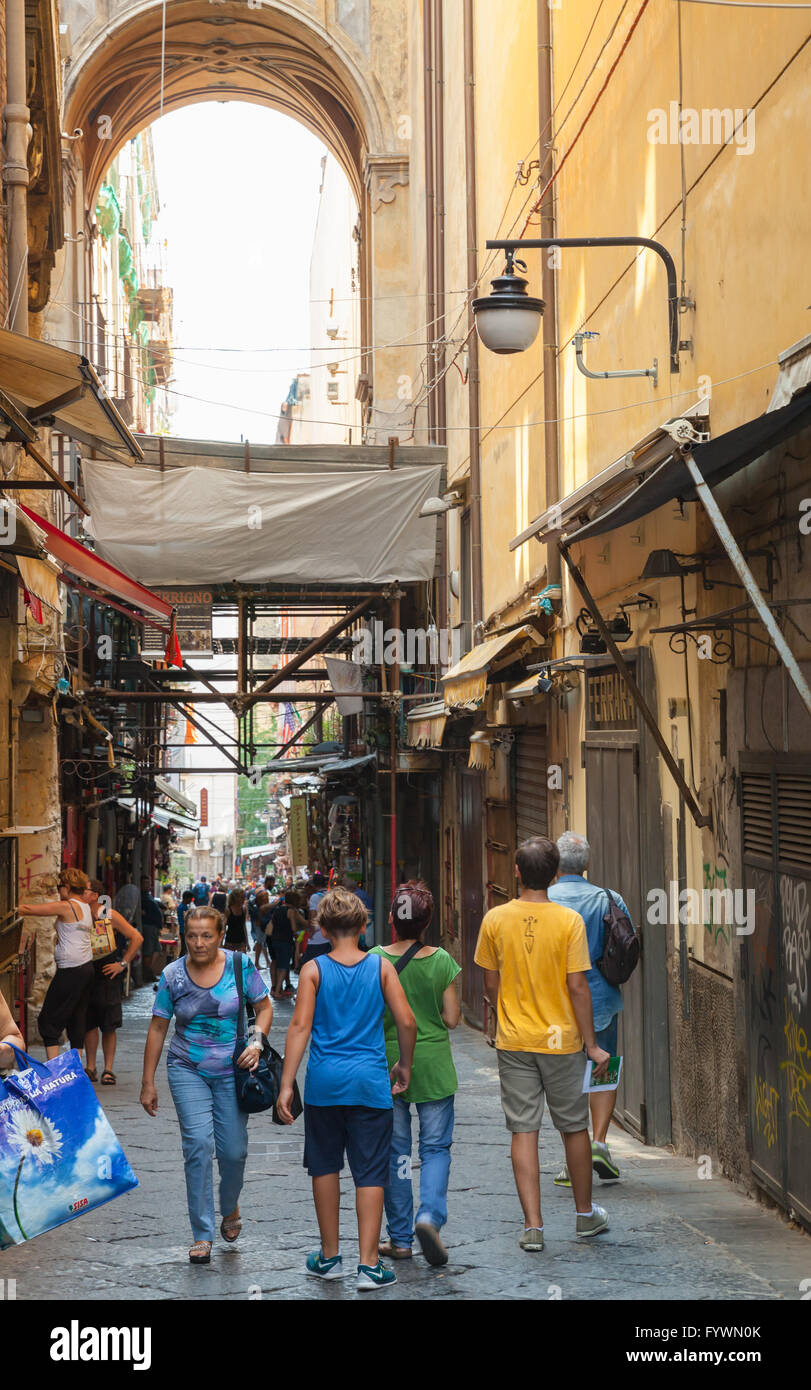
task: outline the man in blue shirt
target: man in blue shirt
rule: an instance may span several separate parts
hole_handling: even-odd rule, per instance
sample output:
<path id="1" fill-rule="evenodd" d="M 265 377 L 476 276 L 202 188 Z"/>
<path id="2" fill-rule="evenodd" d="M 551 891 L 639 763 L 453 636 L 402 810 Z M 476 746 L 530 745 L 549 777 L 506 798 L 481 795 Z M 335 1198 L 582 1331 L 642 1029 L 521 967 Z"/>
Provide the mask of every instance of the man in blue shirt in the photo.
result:
<path id="1" fill-rule="evenodd" d="M 608 907 L 607 890 L 590 882 L 584 876 L 589 864 L 590 848 L 586 838 L 567 831 L 556 840 L 560 858 L 558 878 L 548 889 L 549 900 L 565 905 L 580 914 L 585 922 L 590 959 L 593 963 L 602 956 L 604 931 L 603 917 Z M 607 981 L 598 968 L 593 964 L 586 976 L 590 988 L 597 1045 L 613 1056 L 617 1055 L 618 1016 L 623 1007 L 621 991 Z M 590 1094 L 590 1104 L 593 1132 L 592 1155 L 594 1170 L 603 1181 L 619 1181 L 620 1172 L 610 1153 L 606 1138 L 616 1101 L 616 1090 Z M 570 1186 L 568 1171 L 565 1167 L 554 1181 L 558 1186 Z M 620 895 L 612 890 L 615 901 L 630 920 L 630 914 Z"/>

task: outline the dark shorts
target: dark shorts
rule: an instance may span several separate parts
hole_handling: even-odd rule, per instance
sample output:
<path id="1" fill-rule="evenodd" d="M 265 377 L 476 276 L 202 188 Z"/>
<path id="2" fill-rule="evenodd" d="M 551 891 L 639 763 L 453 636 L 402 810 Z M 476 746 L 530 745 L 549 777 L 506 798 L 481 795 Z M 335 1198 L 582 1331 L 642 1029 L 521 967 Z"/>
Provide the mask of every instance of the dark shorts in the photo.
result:
<path id="1" fill-rule="evenodd" d="M 111 978 L 103 973 L 103 966 L 116 961 L 113 955 L 93 961 L 95 976 L 86 1013 L 86 1028 L 89 1031 L 98 1027 L 103 1033 L 113 1032 L 122 1025 L 122 987 L 124 976 L 120 974 Z"/>
<path id="2" fill-rule="evenodd" d="M 613 1056 L 617 1056 L 618 1036 L 618 1014 L 615 1014 L 610 1022 L 606 1027 L 595 1034 L 597 1045 Z"/>
<path id="3" fill-rule="evenodd" d="M 271 938 L 271 945 L 272 958 L 276 966 L 283 970 L 288 970 L 292 964 L 293 956 L 293 942 L 290 940 Z"/>
<path id="4" fill-rule="evenodd" d="M 388 1182 L 393 1121 L 393 1109 L 380 1109 L 363 1106 L 315 1106 L 304 1104 L 305 1142 L 303 1163 L 312 1178 L 339 1172 L 343 1169 L 345 1154 L 356 1187 L 386 1186 Z"/>
<path id="5" fill-rule="evenodd" d="M 67 1029 L 70 1047 L 81 1049 L 84 1045 L 87 1008 L 95 977 L 93 961 L 76 967 L 58 968 L 48 988 L 38 1020 L 38 1027 L 43 1044 L 54 1046 L 59 1044 L 63 1032 Z"/>

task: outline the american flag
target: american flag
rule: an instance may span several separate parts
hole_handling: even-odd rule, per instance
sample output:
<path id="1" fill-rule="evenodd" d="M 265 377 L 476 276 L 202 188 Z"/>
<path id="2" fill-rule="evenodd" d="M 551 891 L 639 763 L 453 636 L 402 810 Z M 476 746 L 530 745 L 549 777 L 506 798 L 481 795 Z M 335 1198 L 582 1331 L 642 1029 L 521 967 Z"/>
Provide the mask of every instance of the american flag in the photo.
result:
<path id="1" fill-rule="evenodd" d="M 289 701 L 284 704 L 284 719 L 282 733 L 282 742 L 285 743 L 292 737 L 301 721 L 301 717 Z M 295 756 L 297 751 L 293 748 L 289 748 L 285 753 L 285 757 Z"/>

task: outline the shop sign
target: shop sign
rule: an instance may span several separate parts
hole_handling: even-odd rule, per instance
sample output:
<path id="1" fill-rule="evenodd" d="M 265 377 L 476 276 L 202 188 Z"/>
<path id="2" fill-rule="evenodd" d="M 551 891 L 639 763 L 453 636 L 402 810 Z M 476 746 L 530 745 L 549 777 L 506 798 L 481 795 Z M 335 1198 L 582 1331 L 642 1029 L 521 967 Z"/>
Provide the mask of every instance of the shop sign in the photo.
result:
<path id="1" fill-rule="evenodd" d="M 199 823 L 201 827 L 208 827 L 208 792 L 207 788 L 202 788 L 200 792 L 200 810 Z"/>
<path id="2" fill-rule="evenodd" d="M 599 670 L 591 670 L 586 673 L 587 730 L 637 729 L 636 709 L 623 679 L 615 668 L 604 668 Z"/>
<path id="3" fill-rule="evenodd" d="M 212 635 L 212 613 L 213 593 L 204 587 L 172 587 L 168 588 L 152 588 L 154 592 L 176 609 L 176 630 L 182 656 L 213 656 Z M 142 655 L 163 657 L 166 640 L 164 634 L 157 629 L 146 626 Z"/>
<path id="4" fill-rule="evenodd" d="M 288 815 L 288 838 L 292 863 L 296 867 L 305 867 L 309 862 L 308 820 L 307 811 L 307 799 L 302 796 L 291 797 Z"/>

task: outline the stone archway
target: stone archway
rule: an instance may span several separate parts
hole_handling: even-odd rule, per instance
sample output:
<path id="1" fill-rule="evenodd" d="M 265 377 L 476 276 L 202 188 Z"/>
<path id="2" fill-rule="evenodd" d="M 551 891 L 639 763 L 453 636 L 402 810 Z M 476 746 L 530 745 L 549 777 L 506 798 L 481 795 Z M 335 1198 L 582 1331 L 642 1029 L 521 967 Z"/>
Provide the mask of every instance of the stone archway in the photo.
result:
<path id="1" fill-rule="evenodd" d="M 69 26 L 72 54 L 65 81 L 64 129 L 83 132 L 71 151 L 76 225 L 84 225 L 106 168 L 124 143 L 163 113 L 205 100 L 243 100 L 272 107 L 302 122 L 324 142 L 344 168 L 361 212 L 362 339 L 369 352 L 361 371 L 373 396 L 370 441 L 411 434 L 410 412 L 398 384 L 416 374 L 414 348 L 377 355 L 371 351 L 377 344 L 412 337 L 415 299 L 407 297 L 414 282 L 410 257 L 407 126 L 400 133 L 400 113 L 408 110 L 406 3 L 396 0 L 325 0 L 319 7 L 301 0 L 168 0 L 164 35 L 161 0 L 107 0 L 105 18 L 98 0 L 63 0 L 60 13 Z"/>

